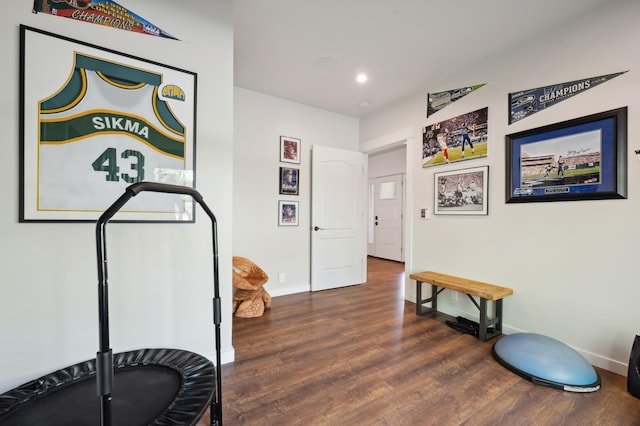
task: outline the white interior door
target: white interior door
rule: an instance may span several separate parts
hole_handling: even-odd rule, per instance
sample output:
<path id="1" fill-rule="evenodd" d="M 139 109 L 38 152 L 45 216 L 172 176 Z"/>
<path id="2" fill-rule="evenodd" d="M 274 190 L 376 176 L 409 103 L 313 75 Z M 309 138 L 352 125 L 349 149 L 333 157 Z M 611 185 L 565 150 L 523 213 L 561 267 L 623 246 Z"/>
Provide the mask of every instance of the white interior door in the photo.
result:
<path id="1" fill-rule="evenodd" d="M 311 290 L 316 291 L 364 283 L 366 279 L 366 261 L 367 251 L 366 226 L 367 222 L 366 211 L 367 191 L 366 193 L 367 158 L 364 153 L 314 145 L 312 149 L 311 216 Z"/>
<path id="2" fill-rule="evenodd" d="M 403 208 L 404 202 L 403 175 L 399 174 L 386 177 L 375 178 L 369 180 L 370 196 L 369 232 L 368 236 L 369 240 L 368 251 L 370 255 L 396 261 L 403 261 Z"/>

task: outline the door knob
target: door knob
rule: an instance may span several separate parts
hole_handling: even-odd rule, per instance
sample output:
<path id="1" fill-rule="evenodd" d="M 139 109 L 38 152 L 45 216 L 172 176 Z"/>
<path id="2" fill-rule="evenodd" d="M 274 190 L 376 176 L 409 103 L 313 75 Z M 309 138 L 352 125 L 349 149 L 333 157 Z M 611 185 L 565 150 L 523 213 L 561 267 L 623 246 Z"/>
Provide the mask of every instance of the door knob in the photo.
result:
<path id="1" fill-rule="evenodd" d="M 320 230 L 324 230 L 324 228 L 321 228 L 317 226 L 314 226 L 313 230 L 316 231 Z"/>

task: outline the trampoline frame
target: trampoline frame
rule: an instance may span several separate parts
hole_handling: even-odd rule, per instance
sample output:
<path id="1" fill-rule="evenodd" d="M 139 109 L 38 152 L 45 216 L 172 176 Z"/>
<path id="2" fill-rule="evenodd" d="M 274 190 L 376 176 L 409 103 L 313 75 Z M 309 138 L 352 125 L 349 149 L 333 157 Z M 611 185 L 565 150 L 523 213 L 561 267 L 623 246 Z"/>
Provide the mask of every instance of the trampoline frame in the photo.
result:
<path id="1" fill-rule="evenodd" d="M 120 372 L 139 367 L 161 367 L 170 369 L 181 377 L 181 385 L 179 391 L 167 408 L 150 420 L 151 424 L 174 425 L 195 424 L 206 411 L 207 405 L 210 409 L 210 425 L 222 426 L 220 325 L 221 321 L 221 304 L 218 273 L 217 222 L 215 216 L 195 189 L 188 187 L 151 182 L 140 182 L 128 186 L 125 191 L 96 221 L 96 239 L 98 282 L 99 350 L 96 354 L 96 358 L 64 368 L 26 383 L 0 395 L 0 422 L 50 394 L 88 380 L 96 380 L 97 394 L 99 398 L 100 422 L 101 426 L 112 426 L 112 391 L 114 384 L 114 370 Z M 213 320 L 215 328 L 215 342 L 216 360 L 215 371 L 211 360 L 195 353 L 178 349 L 140 349 L 113 355 L 109 340 L 109 320 L 106 225 L 109 221 L 130 199 L 143 191 L 189 195 L 199 204 L 211 220 L 213 253 Z"/>
<path id="2" fill-rule="evenodd" d="M 170 404 L 153 421 L 154 425 L 175 426 L 188 424 L 188 419 L 201 418 L 212 398 L 213 390 L 211 385 L 215 375 L 213 363 L 208 359 L 193 352 L 174 349 L 160 348 L 158 349 L 141 349 L 114 354 L 114 370 L 115 374 L 141 368 L 163 367 L 172 371 L 180 377 L 182 384 L 179 391 Z M 56 392 L 63 391 L 70 387 L 85 381 L 96 380 L 96 359 L 94 358 L 58 370 L 30 381 L 0 395 L 0 424 L 4 424 L 7 419 L 9 424 L 17 424 L 14 415 L 21 416 L 21 410 Z M 43 421 L 38 417 L 27 417 L 28 421 Z M 185 383 L 188 383 L 189 392 L 182 392 Z M 115 382 L 119 383 L 116 375 Z"/>
<path id="3" fill-rule="evenodd" d="M 113 353 L 110 347 L 109 328 L 108 284 L 107 263 L 106 225 L 113 216 L 132 198 L 143 191 L 189 195 L 196 201 L 210 218 L 212 229 L 214 294 L 213 301 L 213 320 L 215 328 L 216 374 L 215 392 L 210 405 L 210 425 L 222 425 L 220 329 L 221 317 L 221 304 L 219 284 L 219 273 L 217 238 L 217 220 L 199 192 L 192 188 L 183 186 L 143 181 L 128 186 L 123 194 L 109 207 L 103 213 L 96 222 L 96 236 L 99 308 L 99 351 L 96 355 L 97 392 L 100 399 L 101 426 L 111 426 L 111 395 L 113 383 Z"/>

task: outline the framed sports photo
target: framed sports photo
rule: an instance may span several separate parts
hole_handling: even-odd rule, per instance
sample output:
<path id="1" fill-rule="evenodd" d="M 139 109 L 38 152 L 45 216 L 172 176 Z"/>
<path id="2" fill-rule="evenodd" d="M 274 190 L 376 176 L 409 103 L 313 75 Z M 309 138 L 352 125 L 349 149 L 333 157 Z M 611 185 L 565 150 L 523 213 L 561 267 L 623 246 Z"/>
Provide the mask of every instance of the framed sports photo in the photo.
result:
<path id="1" fill-rule="evenodd" d="M 434 214 L 439 215 L 488 215 L 488 190 L 489 166 L 478 167 L 444 172 L 434 173 L 434 183 L 435 203 Z"/>
<path id="2" fill-rule="evenodd" d="M 195 131 L 197 74 L 187 71 L 33 28 L 20 26 L 20 222 L 43 221 L 62 221 L 75 222 L 94 221 L 133 183 L 147 181 L 195 187 Z M 194 222 L 194 202 L 188 195 L 145 193 L 136 197 L 114 216 L 114 221 L 152 222 Z"/>
<path id="3" fill-rule="evenodd" d="M 299 195 L 299 169 L 293 168 L 284 167 L 280 167 L 279 180 L 279 194 L 295 195 Z"/>
<path id="4" fill-rule="evenodd" d="M 298 201 L 285 201 L 281 200 L 278 202 L 279 222 L 279 226 L 298 226 L 298 215 L 299 213 L 298 208 L 299 204 Z"/>
<path id="5" fill-rule="evenodd" d="M 507 153 L 506 158 L 506 203 L 512 203 L 585 200 L 604 199 L 625 199 L 627 192 L 627 107 L 612 110 L 512 134 L 506 136 Z"/>
<path id="6" fill-rule="evenodd" d="M 451 118 L 422 128 L 422 164 L 423 168 L 480 158 L 487 156 L 489 144 L 488 135 L 488 106 L 481 109 Z"/>
<path id="7" fill-rule="evenodd" d="M 284 136 L 280 136 L 280 161 L 284 162 L 300 164 L 301 160 L 301 155 L 300 151 L 301 147 L 301 141 L 300 139 Z"/>

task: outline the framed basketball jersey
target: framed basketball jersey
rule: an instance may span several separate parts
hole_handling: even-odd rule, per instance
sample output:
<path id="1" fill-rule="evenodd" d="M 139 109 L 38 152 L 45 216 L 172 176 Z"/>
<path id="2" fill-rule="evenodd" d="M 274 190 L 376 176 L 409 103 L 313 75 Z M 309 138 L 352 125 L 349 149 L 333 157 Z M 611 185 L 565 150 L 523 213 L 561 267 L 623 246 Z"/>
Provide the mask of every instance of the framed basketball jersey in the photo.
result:
<path id="1" fill-rule="evenodd" d="M 94 221 L 131 184 L 143 181 L 151 181 L 195 187 L 195 134 L 196 74 L 27 27 L 21 26 L 21 127 L 21 221 L 55 220 L 76 221 Z M 113 219 L 117 221 L 151 221 L 174 222 L 194 221 L 192 200 L 182 195 L 142 194 L 134 199 Z"/>

